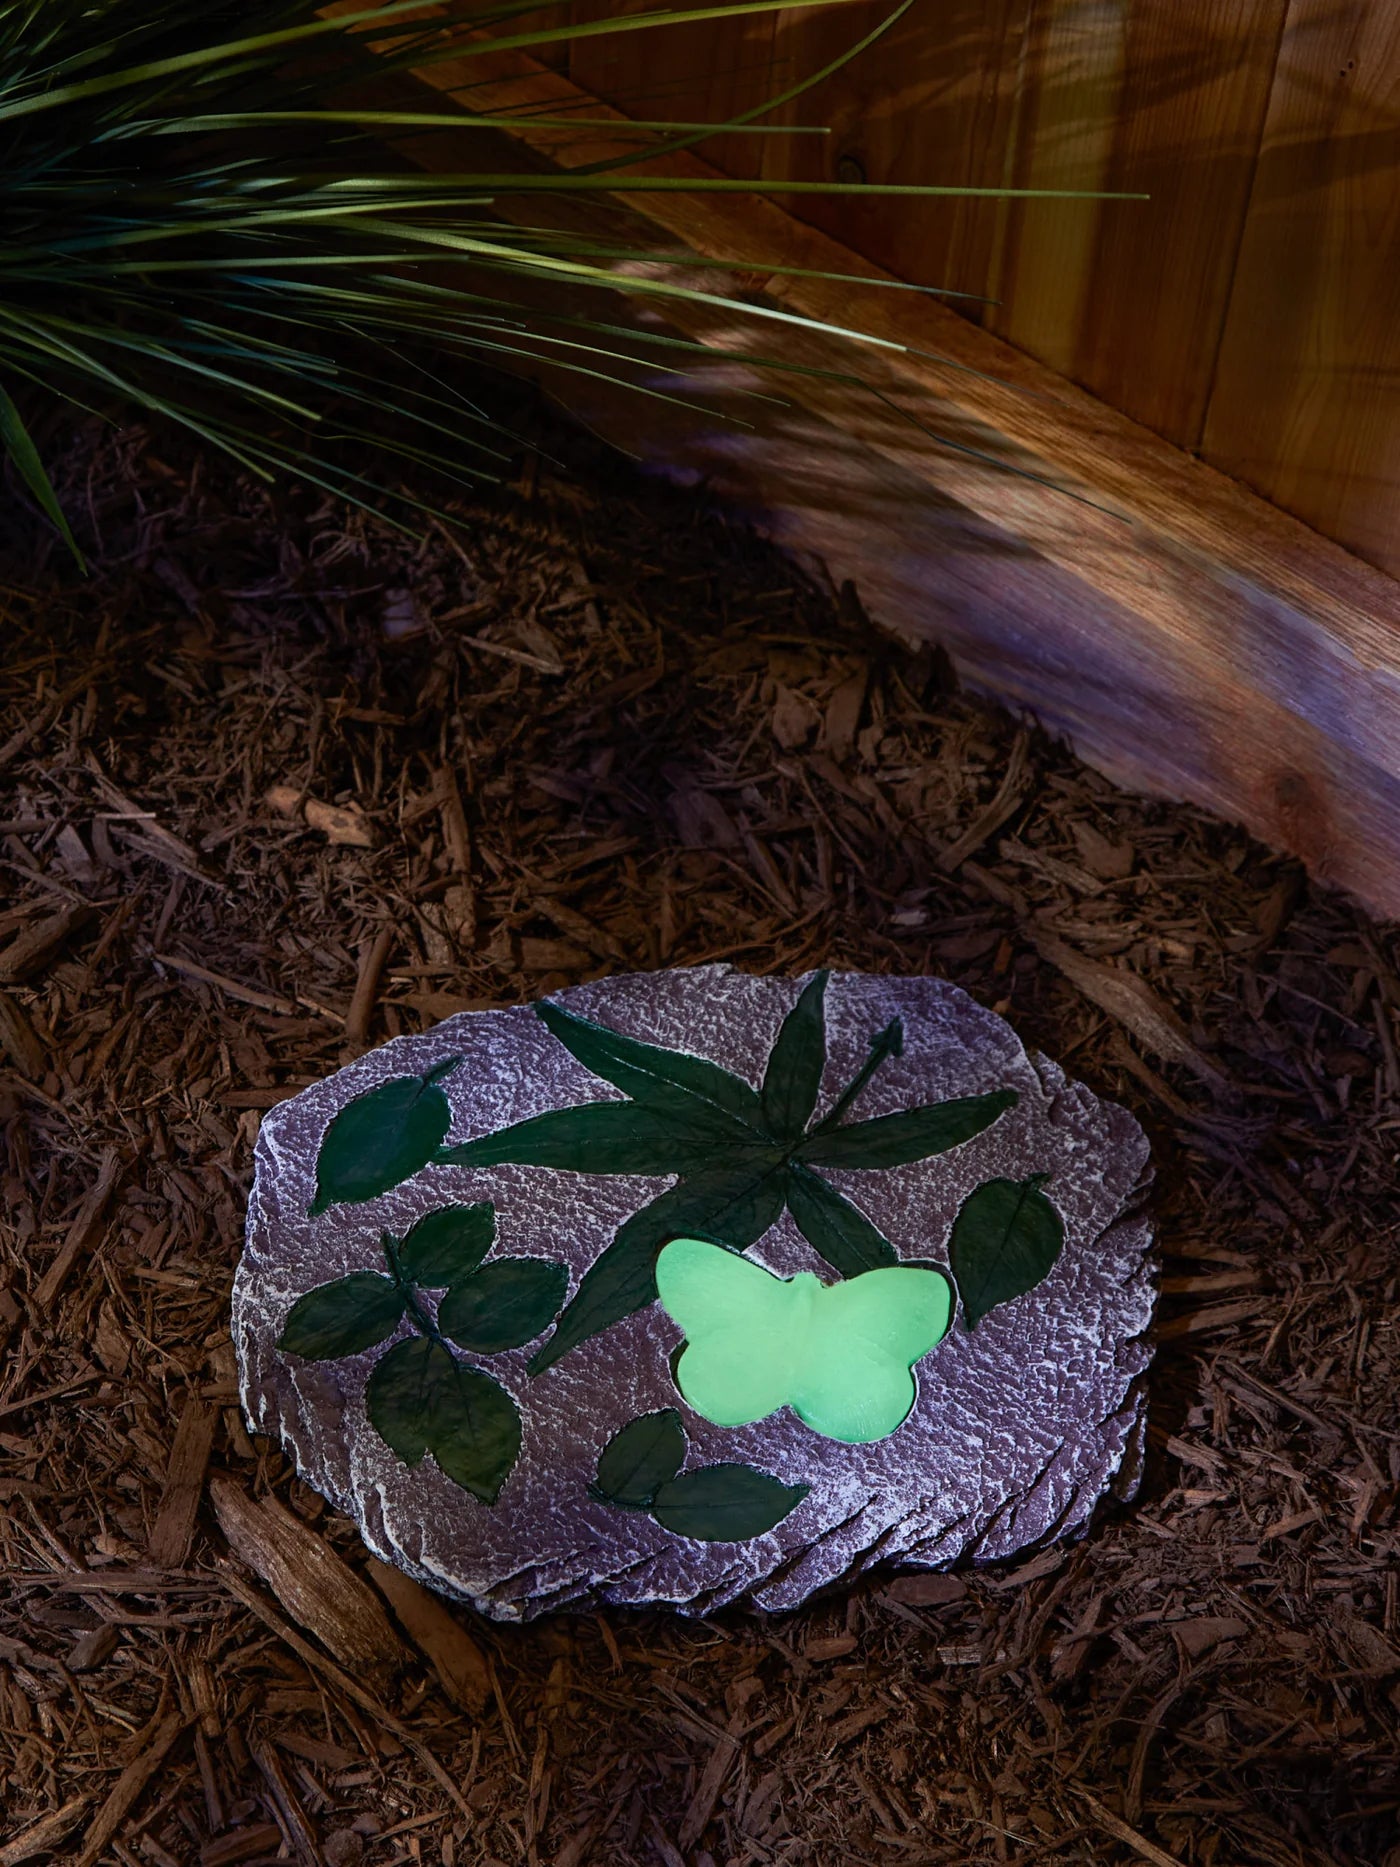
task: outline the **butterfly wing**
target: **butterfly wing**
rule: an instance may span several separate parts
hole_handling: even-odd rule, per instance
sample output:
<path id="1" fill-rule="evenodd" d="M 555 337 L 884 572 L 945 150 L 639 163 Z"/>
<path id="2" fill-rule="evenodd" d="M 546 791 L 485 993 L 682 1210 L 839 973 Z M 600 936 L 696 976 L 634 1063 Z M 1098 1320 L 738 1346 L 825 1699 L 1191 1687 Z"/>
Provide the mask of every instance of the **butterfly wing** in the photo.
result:
<path id="1" fill-rule="evenodd" d="M 876 1269 L 820 1290 L 814 1304 L 802 1361 L 790 1397 L 799 1418 L 822 1435 L 852 1444 L 885 1438 L 901 1424 L 913 1406 L 916 1390 L 911 1367 L 942 1340 L 952 1317 L 951 1281 L 938 1270 L 900 1266 Z"/>
<path id="2" fill-rule="evenodd" d="M 733 1252 L 704 1241 L 677 1238 L 666 1245 L 657 1260 L 656 1281 L 662 1307 L 685 1332 L 687 1343 L 676 1365 L 676 1382 L 684 1398 L 701 1417 L 721 1426 L 739 1426 L 766 1417 L 787 1401 L 795 1365 L 801 1352 L 799 1311 L 805 1306 L 793 1286 Z"/>

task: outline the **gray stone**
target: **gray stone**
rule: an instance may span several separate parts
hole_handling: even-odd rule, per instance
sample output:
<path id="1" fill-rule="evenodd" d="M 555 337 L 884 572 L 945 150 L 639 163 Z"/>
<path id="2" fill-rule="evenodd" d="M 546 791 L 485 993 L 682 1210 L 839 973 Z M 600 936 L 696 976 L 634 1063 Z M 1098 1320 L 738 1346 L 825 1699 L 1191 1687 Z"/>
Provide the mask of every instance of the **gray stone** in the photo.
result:
<path id="1" fill-rule="evenodd" d="M 1012 1087 L 1019 1101 L 986 1130 L 938 1157 L 881 1171 L 827 1173 L 906 1257 L 947 1264 L 949 1231 L 963 1201 L 988 1179 L 1039 1175 L 1064 1224 L 1065 1245 L 1045 1282 L 966 1329 L 961 1318 L 917 1368 L 917 1401 L 902 1427 L 873 1444 L 846 1444 L 816 1435 L 787 1409 L 740 1429 L 708 1424 L 680 1401 L 670 1367 L 682 1332 L 655 1302 L 583 1343 L 534 1378 L 525 1371 L 535 1345 L 465 1359 L 482 1365 L 514 1397 L 523 1420 L 523 1451 L 492 1506 L 451 1481 L 428 1455 L 410 1469 L 368 1422 L 365 1385 L 380 1349 L 328 1361 L 305 1361 L 277 1347 L 291 1304 L 313 1287 L 356 1270 L 384 1269 L 380 1241 L 448 1202 L 495 1201 L 499 1235 L 492 1255 L 540 1256 L 567 1263 L 573 1287 L 629 1216 L 668 1185 L 667 1177 L 603 1176 L 510 1165 L 480 1168 L 433 1164 L 364 1204 L 335 1204 L 312 1219 L 317 1155 L 330 1120 L 353 1098 L 454 1055 L 463 1060 L 440 1084 L 452 1108 L 451 1145 L 549 1110 L 620 1095 L 574 1059 L 529 1007 L 457 1015 L 423 1035 L 398 1038 L 269 1112 L 260 1129 L 246 1243 L 232 1304 L 243 1402 L 251 1427 L 281 1440 L 303 1478 L 356 1521 L 370 1550 L 422 1582 L 504 1621 L 601 1603 L 666 1605 L 699 1615 L 740 1600 L 776 1611 L 874 1565 L 943 1567 L 965 1558 L 982 1565 L 1085 1530 L 1098 1500 L 1135 1489 L 1142 1443 L 1153 1292 L 1142 1200 L 1148 1173 L 1148 1144 L 1134 1119 L 1025 1050 L 1007 1023 L 943 980 L 833 975 L 826 995 L 827 1059 L 818 1108 L 825 1108 L 859 1067 L 875 1030 L 900 1017 L 905 1046 L 873 1075 L 850 1119 Z M 679 1406 L 695 1466 L 741 1461 L 810 1492 L 772 1531 L 738 1542 L 697 1542 L 590 1495 L 600 1453 L 614 1432 L 639 1415 Z M 611 978 L 562 992 L 555 1003 L 626 1034 L 715 1060 L 757 1087 L 779 1027 L 803 984 L 710 967 Z M 781 1276 L 825 1268 L 785 1212 L 747 1255 Z"/>

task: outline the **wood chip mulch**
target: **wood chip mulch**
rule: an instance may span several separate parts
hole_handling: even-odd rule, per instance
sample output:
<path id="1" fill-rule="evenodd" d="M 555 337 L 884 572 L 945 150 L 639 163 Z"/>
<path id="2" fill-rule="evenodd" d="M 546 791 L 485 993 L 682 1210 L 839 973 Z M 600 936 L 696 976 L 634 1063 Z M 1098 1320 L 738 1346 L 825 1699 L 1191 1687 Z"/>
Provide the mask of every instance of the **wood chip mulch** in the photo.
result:
<path id="1" fill-rule="evenodd" d="M 344 1867 L 735 1867 L 966 1862 L 1400 1867 L 1399 941 L 1223 823 L 1123 794 L 1031 729 L 953 690 L 939 656 L 892 643 L 839 596 L 686 495 L 642 484 L 583 438 L 540 425 L 507 486 L 465 495 L 421 543 L 308 489 L 269 490 L 167 435 L 88 424 L 46 438 L 94 573 L 83 583 L 11 495 L 3 521 L 0 787 L 0 1867 L 58 1854 L 83 1867 L 223 1867 L 273 1860 Z M 825 965 L 952 977 L 1097 1090 L 1132 1106 L 1154 1138 L 1162 1275 L 1147 1478 L 1136 1502 L 1008 1572 L 875 1578 L 784 1618 L 602 1615 L 498 1629 L 386 1572 L 238 1415 L 227 1306 L 260 1112 L 387 1035 L 617 970 L 724 959 L 761 972 Z"/>

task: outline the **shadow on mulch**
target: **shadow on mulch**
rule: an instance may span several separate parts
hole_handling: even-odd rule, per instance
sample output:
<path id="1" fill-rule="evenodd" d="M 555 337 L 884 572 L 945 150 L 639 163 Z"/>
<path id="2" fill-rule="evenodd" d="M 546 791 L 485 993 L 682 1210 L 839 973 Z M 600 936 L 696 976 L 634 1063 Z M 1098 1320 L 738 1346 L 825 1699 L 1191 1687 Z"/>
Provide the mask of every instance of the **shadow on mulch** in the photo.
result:
<path id="1" fill-rule="evenodd" d="M 1006 715 L 951 691 L 935 654 L 911 652 L 694 498 L 642 484 L 585 439 L 548 425 L 511 486 L 467 497 L 419 544 L 308 489 L 268 492 L 171 436 L 93 426 L 59 437 L 58 479 L 95 573 L 83 584 L 10 506 L 0 698 L 0 1116 L 5 1142 L 0 1242 L 0 1867 L 53 1852 L 162 1867 L 292 1858 L 339 1867 L 816 1863 L 1400 1863 L 1397 1339 L 1397 939 L 1204 813 L 1127 796 Z M 480 1717 L 456 1704 L 424 1654 L 360 1694 L 231 1561 L 207 1495 L 273 1496 L 358 1569 L 357 1539 L 238 1418 L 226 1308 L 260 1111 L 388 1034 L 618 970 L 721 959 L 760 971 L 826 966 L 948 975 L 1146 1125 L 1154 1141 L 1163 1280 L 1147 1475 L 1137 1502 L 1012 1573 L 870 1581 L 785 1618 L 701 1622 L 620 1613 L 505 1630 L 457 1615 L 492 1666 L 493 1704 Z"/>

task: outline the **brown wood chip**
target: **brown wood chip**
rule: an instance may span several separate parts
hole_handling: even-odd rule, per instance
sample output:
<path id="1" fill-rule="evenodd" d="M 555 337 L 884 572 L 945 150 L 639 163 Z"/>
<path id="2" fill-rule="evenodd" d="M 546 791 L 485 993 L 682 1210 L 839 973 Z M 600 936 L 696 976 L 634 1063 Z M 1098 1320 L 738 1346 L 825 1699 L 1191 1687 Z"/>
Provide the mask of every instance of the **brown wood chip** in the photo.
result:
<path id="1" fill-rule="evenodd" d="M 1019 807 L 1022 793 L 1028 781 L 1027 763 L 1028 737 L 1023 731 L 1013 742 L 1001 782 L 992 800 L 959 837 L 938 855 L 938 866 L 950 876 L 1015 814 Z"/>
<path id="2" fill-rule="evenodd" d="M 717 1739 L 677 1834 L 677 1845 L 682 1854 L 693 1847 L 710 1822 L 726 1778 L 737 1758 L 739 1749 L 735 1734 L 743 1725 L 742 1715 L 735 1715 L 729 1731 Z"/>
<path id="3" fill-rule="evenodd" d="M 148 1547 L 150 1561 L 159 1567 L 182 1568 L 188 1558 L 218 1418 L 216 1410 L 192 1393 L 187 1396 L 173 1444 L 164 1487 Z"/>
<path id="4" fill-rule="evenodd" d="M 1235 1617 L 1217 1616 L 1197 1616 L 1187 1620 L 1172 1623 L 1171 1630 L 1173 1637 L 1188 1657 L 1198 1659 L 1225 1642 L 1241 1639 L 1250 1632 L 1249 1624 Z"/>
<path id="5" fill-rule="evenodd" d="M 491 1673 L 485 1655 L 449 1608 L 437 1597 L 397 1569 L 372 1557 L 367 1565 L 370 1576 L 391 1607 L 402 1628 L 430 1662 L 450 1700 L 474 1716 L 480 1716 L 492 1693 Z"/>
<path id="6" fill-rule="evenodd" d="M 882 1592 L 891 1599 L 913 1607 L 940 1606 L 964 1599 L 968 1592 L 966 1583 L 961 1577 L 936 1572 L 922 1575 L 897 1576 Z"/>
<path id="7" fill-rule="evenodd" d="M 90 1806 L 93 1796 L 85 1791 L 44 1815 L 26 1827 L 11 1840 L 0 1846 L 0 1867 L 19 1867 L 21 1863 L 54 1851 L 79 1823 Z"/>
<path id="8" fill-rule="evenodd" d="M 12 993 L 0 989 L 0 1053 L 6 1054 L 21 1074 L 33 1081 L 39 1081 L 46 1072 L 48 1057 L 31 1021 Z"/>
<path id="9" fill-rule="evenodd" d="M 1158 1846 L 1109 1810 L 1096 1798 L 1087 1792 L 1080 1790 L 1077 1792 L 1100 1827 L 1154 1867 L 1185 1867 L 1179 1857 Z"/>
<path id="10" fill-rule="evenodd" d="M 42 971 L 67 945 L 75 933 L 85 927 L 94 917 L 96 909 L 82 905 L 67 908 L 42 918 L 19 934 L 0 951 L 0 984 L 23 983 Z"/>
<path id="11" fill-rule="evenodd" d="M 1199 1050 L 1179 1016 L 1147 981 L 1133 973 L 1092 959 L 1051 933 L 1037 930 L 1033 936 L 1037 951 L 1088 998 L 1135 1036 L 1150 1052 L 1165 1061 L 1185 1066 L 1217 1094 L 1228 1088 L 1226 1074 Z"/>
<path id="12" fill-rule="evenodd" d="M 234 1554 L 267 1584 L 296 1623 L 311 1632 L 341 1664 L 380 1679 L 403 1663 L 403 1650 L 378 1599 L 362 1579 L 336 1555 L 322 1537 L 273 1498 L 252 1499 L 232 1477 L 215 1476 L 209 1487 L 217 1518 Z"/>
<path id="13" fill-rule="evenodd" d="M 102 1158 L 95 1181 L 70 1227 L 64 1242 L 47 1268 L 35 1292 L 35 1304 L 41 1310 L 47 1310 L 54 1304 L 78 1261 L 93 1248 L 102 1230 L 107 1208 L 121 1172 L 121 1157 L 115 1149 L 109 1149 Z"/>
<path id="14" fill-rule="evenodd" d="M 169 1712 L 140 1734 L 136 1751 L 101 1804 L 85 1833 L 83 1845 L 74 1862 L 74 1867 L 92 1867 L 101 1856 L 183 1732 L 188 1728 L 187 1722 L 179 1713 Z"/>
<path id="15" fill-rule="evenodd" d="M 231 1830 L 206 1842 L 200 1850 L 201 1867 L 236 1867 L 236 1863 L 262 1856 L 276 1856 L 282 1842 L 282 1830 L 276 1823 L 262 1822 Z"/>
<path id="16" fill-rule="evenodd" d="M 284 1830 L 305 1867 L 319 1867 L 320 1858 L 315 1831 L 292 1786 L 284 1766 L 271 1745 L 263 1739 L 250 1745 L 251 1755 L 267 1786 Z"/>

